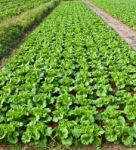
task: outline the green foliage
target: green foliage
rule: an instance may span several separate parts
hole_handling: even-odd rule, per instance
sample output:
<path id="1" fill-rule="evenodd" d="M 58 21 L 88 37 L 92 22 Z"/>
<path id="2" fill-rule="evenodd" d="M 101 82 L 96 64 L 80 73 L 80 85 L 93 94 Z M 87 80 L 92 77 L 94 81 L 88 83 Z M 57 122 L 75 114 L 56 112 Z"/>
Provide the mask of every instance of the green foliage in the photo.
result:
<path id="1" fill-rule="evenodd" d="M 135 93 L 136 85 L 135 81 L 136 73 L 135 69 L 136 63 L 136 53 L 123 41 L 94 13 L 82 2 L 62 2 L 53 12 L 28 38 L 21 47 L 19 51 L 3 69 L 0 73 L 0 142 L 5 140 L 10 143 L 15 144 L 19 142 L 28 143 L 32 143 L 40 147 L 46 147 L 52 139 L 59 142 L 67 147 L 72 146 L 76 146 L 80 144 L 85 145 L 94 145 L 99 148 L 104 140 L 115 143 L 122 143 L 127 146 L 136 146 L 136 97 Z"/>

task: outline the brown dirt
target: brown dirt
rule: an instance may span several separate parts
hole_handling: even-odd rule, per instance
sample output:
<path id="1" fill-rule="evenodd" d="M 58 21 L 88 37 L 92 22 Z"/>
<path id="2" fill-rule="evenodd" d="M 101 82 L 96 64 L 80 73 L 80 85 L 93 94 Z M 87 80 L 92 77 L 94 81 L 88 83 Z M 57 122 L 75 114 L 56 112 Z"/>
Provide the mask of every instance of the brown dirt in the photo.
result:
<path id="1" fill-rule="evenodd" d="M 135 31 L 128 26 L 124 24 L 118 20 L 114 18 L 110 15 L 104 11 L 93 4 L 88 0 L 83 0 L 89 7 L 90 8 L 99 16 L 111 27 L 113 28 L 113 30 L 117 32 L 123 40 L 125 40 L 132 48 L 136 50 L 136 31 Z"/>
<path id="2" fill-rule="evenodd" d="M 136 148 L 127 148 L 121 145 L 115 144 L 111 144 L 108 143 L 104 144 L 104 146 L 100 149 L 103 150 L 136 150 Z M 87 147 L 76 149 L 73 150 L 95 150 L 97 149 L 91 146 L 89 146 Z"/>
<path id="3" fill-rule="evenodd" d="M 131 91 L 130 93 L 133 95 L 135 95 L 136 93 L 136 91 Z"/>
<path id="4" fill-rule="evenodd" d="M 97 149 L 92 146 L 86 146 L 79 148 L 66 148 L 60 144 L 61 145 L 57 145 L 55 146 L 53 142 L 53 145 L 49 146 L 51 147 L 40 149 L 30 145 L 23 145 L 25 146 L 21 145 L 23 146 L 19 145 L 16 145 L 14 146 L 2 144 L 0 146 L 0 150 L 95 150 Z M 105 143 L 101 149 L 99 150 L 136 150 L 136 146 L 135 148 L 128 148 L 118 144 Z"/>

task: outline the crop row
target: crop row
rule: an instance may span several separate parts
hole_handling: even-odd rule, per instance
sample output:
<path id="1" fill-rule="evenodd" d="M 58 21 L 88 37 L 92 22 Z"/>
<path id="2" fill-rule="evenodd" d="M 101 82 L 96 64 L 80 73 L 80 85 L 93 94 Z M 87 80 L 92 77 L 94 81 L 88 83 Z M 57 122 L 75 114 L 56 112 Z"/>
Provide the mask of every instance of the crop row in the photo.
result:
<path id="1" fill-rule="evenodd" d="M 136 29 L 136 20 L 135 16 L 136 12 L 136 1 L 134 0 L 89 0 L 91 1 L 99 7 L 101 8 L 112 15 L 113 16 L 121 21 L 126 24 L 133 28 L 135 31 Z"/>
<path id="2" fill-rule="evenodd" d="M 37 7 L 42 4 L 50 1 L 48 0 L 18 0 L 14 1 L 10 1 L 5 3 L 1 3 L 0 1 L 0 21 L 9 17 L 13 16 L 18 15 L 27 10 L 30 9 Z"/>
<path id="3" fill-rule="evenodd" d="M 51 0 L 50 2 L 43 4 L 40 5 L 40 6 L 26 12 L 17 17 L 12 18 L 8 19 L 4 22 L 0 24 L 0 59 L 2 58 L 9 53 L 11 45 L 19 38 L 23 35 L 23 33 L 32 28 L 34 24 L 35 24 L 42 20 L 45 15 L 47 15 L 59 2 L 59 0 Z"/>
<path id="4" fill-rule="evenodd" d="M 21 47 L 19 51 L 7 65 L 2 70 L 0 74 L 0 137 L 1 141 L 5 140 L 10 143 L 14 144 L 20 141 L 27 143 L 31 142 L 39 146 L 45 146 L 53 139 L 67 146 L 83 144 L 84 145 L 93 144 L 99 147 L 104 140 L 111 142 L 120 142 L 128 146 L 132 146 L 136 144 L 136 98 L 135 94 L 136 80 L 136 73 L 135 69 L 136 65 L 136 53 L 123 41 L 94 13 L 82 2 L 62 2 L 58 7 L 29 37 Z"/>

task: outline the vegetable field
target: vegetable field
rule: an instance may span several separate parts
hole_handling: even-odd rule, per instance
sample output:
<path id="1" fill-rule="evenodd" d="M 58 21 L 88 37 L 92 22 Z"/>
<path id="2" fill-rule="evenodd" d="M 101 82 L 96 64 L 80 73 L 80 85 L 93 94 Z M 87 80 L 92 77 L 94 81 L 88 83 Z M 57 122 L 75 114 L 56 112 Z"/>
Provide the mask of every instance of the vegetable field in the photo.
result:
<path id="1" fill-rule="evenodd" d="M 47 147 L 53 141 L 66 147 L 84 145 L 92 145 L 95 147 L 100 147 L 106 142 L 115 143 L 119 143 L 129 147 L 136 146 L 136 52 L 129 46 L 99 17 L 81 1 L 69 1 L 67 2 L 61 2 L 58 7 L 54 9 L 52 13 L 31 33 L 20 47 L 15 55 L 11 58 L 10 62 L 5 65 L 0 72 L 0 141 L 10 144 L 15 144 L 22 143 L 27 144 L 31 143 L 39 147 Z M 15 0 L 16 4 L 19 1 Z"/>
<path id="2" fill-rule="evenodd" d="M 128 25 L 134 29 L 135 31 L 136 29 L 136 1 L 134 0 L 89 0 L 92 2 L 110 14 L 124 23 Z"/>

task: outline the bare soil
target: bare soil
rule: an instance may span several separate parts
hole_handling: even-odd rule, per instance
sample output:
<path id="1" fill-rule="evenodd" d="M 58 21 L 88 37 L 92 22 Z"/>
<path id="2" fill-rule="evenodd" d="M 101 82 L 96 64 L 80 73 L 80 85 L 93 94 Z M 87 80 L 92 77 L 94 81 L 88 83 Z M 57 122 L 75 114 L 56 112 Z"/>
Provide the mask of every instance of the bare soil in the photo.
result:
<path id="1" fill-rule="evenodd" d="M 97 149 L 92 146 L 84 146 L 80 148 L 67 148 L 63 146 L 60 144 L 61 145 L 57 144 L 57 145 L 53 143 L 53 144 L 48 147 L 49 148 L 45 148 L 41 149 L 30 145 L 17 145 L 13 146 L 15 145 L 10 146 L 12 145 L 1 144 L 0 146 L 0 150 L 95 150 Z M 136 147 L 132 148 L 128 148 L 118 144 L 105 143 L 101 149 L 98 150 L 136 150 Z"/>

